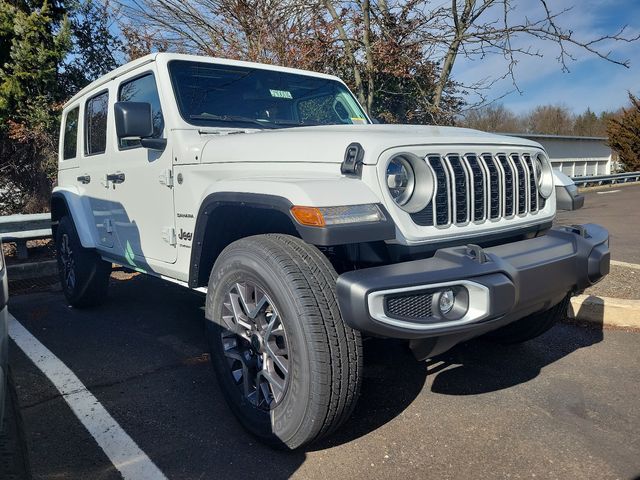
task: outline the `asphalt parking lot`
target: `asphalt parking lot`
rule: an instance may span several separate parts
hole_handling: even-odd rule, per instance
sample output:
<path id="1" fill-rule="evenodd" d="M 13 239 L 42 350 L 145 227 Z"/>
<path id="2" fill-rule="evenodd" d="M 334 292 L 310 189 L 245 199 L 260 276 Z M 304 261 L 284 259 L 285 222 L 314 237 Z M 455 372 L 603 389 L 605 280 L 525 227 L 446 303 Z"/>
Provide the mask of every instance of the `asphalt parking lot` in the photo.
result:
<path id="1" fill-rule="evenodd" d="M 606 227 L 610 233 L 610 244 L 613 259 L 630 263 L 640 264 L 640 248 L 638 244 L 638 240 L 640 233 L 640 208 L 640 184 L 606 186 L 599 189 L 590 189 L 585 192 L 585 203 L 583 208 L 574 212 L 558 212 L 557 223 L 571 224 L 580 223 L 597 223 Z"/>
<path id="2" fill-rule="evenodd" d="M 524 345 L 503 348 L 477 339 L 427 363 L 416 363 L 402 343 L 374 340 L 365 343 L 366 365 L 363 393 L 353 418 L 330 440 L 305 451 L 291 453 L 277 452 L 256 443 L 232 418 L 215 383 L 203 339 L 202 297 L 179 287 L 141 276 L 113 284 L 109 304 L 93 311 L 76 311 L 67 307 L 58 291 L 13 297 L 10 309 L 16 318 L 72 370 L 169 479 L 270 478 L 381 478 L 539 478 L 635 478 L 640 472 L 640 370 L 640 333 L 559 324 L 541 338 Z M 35 479 L 117 479 L 119 474 L 44 375 L 15 347 L 11 356 L 28 437 Z"/>
<path id="3" fill-rule="evenodd" d="M 126 280 L 113 280 L 107 305 L 83 312 L 69 308 L 57 289 L 12 296 L 9 307 L 15 318 L 73 372 L 146 455 L 169 479 L 286 478 L 318 479 L 463 478 L 640 479 L 640 332 L 592 328 L 560 323 L 542 337 L 521 346 L 499 346 L 480 339 L 464 344 L 436 359 L 418 364 L 402 342 L 366 340 L 363 392 L 353 416 L 333 437 L 304 451 L 288 452 L 274 451 L 256 442 L 232 417 L 215 382 L 204 339 L 203 295 L 151 278 L 136 276 Z M 120 474 L 47 377 L 12 343 L 11 360 L 27 434 L 35 479 L 117 479 Z M 623 195 L 588 193 L 586 208 L 569 222 L 588 221 L 603 223 L 612 230 L 613 257 L 626 262 L 640 261 L 634 239 L 626 238 L 638 230 L 638 221 L 631 226 L 610 210 L 612 202 L 626 204 L 630 198 L 640 198 L 640 187 L 622 187 Z M 605 212 L 598 202 L 609 205 Z"/>

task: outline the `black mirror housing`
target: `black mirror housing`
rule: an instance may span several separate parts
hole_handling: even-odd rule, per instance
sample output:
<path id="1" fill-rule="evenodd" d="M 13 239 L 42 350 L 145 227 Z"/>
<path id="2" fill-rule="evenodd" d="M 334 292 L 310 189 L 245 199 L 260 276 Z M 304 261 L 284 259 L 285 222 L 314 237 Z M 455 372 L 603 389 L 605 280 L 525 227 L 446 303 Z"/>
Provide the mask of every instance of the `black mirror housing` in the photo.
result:
<path id="1" fill-rule="evenodd" d="M 117 138 L 145 138 L 153 136 L 153 125 L 151 104 L 144 102 L 117 102 L 114 106 L 116 129 Z"/>

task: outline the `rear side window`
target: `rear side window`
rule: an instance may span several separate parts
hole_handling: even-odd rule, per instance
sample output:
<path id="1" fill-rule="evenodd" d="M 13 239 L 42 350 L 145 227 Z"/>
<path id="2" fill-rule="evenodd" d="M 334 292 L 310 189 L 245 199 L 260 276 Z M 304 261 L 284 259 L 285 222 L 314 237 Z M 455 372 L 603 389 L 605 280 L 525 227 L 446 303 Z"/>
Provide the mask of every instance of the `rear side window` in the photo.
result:
<path id="1" fill-rule="evenodd" d="M 63 143 L 63 160 L 71 159 L 76 157 L 77 145 L 78 120 L 79 112 L 79 107 L 76 107 L 68 112 L 65 119 Z"/>
<path id="2" fill-rule="evenodd" d="M 122 83 L 119 90 L 118 101 L 143 102 L 150 103 L 151 105 L 153 124 L 153 138 L 159 138 L 162 134 L 164 124 L 160 101 L 156 84 L 153 73 L 150 73 L 143 76 L 138 77 L 130 81 Z M 136 139 L 119 139 L 120 148 L 130 148 L 140 146 L 140 141 Z"/>
<path id="3" fill-rule="evenodd" d="M 107 119 L 108 111 L 108 93 L 106 91 L 88 100 L 86 105 L 85 124 L 85 153 L 88 155 L 94 155 L 104 153 L 106 148 Z"/>

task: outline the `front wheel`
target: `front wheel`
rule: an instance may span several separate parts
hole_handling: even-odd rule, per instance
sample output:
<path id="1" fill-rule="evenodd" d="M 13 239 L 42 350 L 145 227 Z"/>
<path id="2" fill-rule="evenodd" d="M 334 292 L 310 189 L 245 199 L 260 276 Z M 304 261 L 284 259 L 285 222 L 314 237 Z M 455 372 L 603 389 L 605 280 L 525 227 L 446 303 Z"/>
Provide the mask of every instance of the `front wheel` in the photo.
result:
<path id="1" fill-rule="evenodd" d="M 275 234 L 251 237 L 234 242 L 221 253 L 211 273 L 206 302 L 206 313 L 212 362 L 222 391 L 233 412 L 249 431 L 268 443 L 293 449 L 314 441 L 333 431 L 350 415 L 358 397 L 362 364 L 362 348 L 360 335 L 342 322 L 336 299 L 335 286 L 337 274 L 325 257 L 314 247 L 295 237 Z"/>

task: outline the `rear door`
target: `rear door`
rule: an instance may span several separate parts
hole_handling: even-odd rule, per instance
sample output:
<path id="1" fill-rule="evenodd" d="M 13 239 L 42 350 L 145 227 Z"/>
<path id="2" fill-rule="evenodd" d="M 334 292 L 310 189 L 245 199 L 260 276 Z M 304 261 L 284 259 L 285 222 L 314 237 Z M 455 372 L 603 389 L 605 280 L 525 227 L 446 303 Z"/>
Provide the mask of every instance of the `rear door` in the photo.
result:
<path id="1" fill-rule="evenodd" d="M 123 139 L 119 140 L 114 136 L 115 150 L 110 162 L 111 176 L 116 179 L 111 190 L 112 214 L 119 245 L 119 254 L 131 265 L 136 267 L 145 259 L 152 259 L 172 263 L 176 261 L 176 242 L 174 224 L 174 205 L 172 181 L 172 157 L 170 144 L 162 151 L 153 150 L 142 147 L 139 140 Z M 117 89 L 117 101 L 148 102 L 152 107 L 155 138 L 161 138 L 165 135 L 161 101 L 153 70 L 122 78 Z"/>

